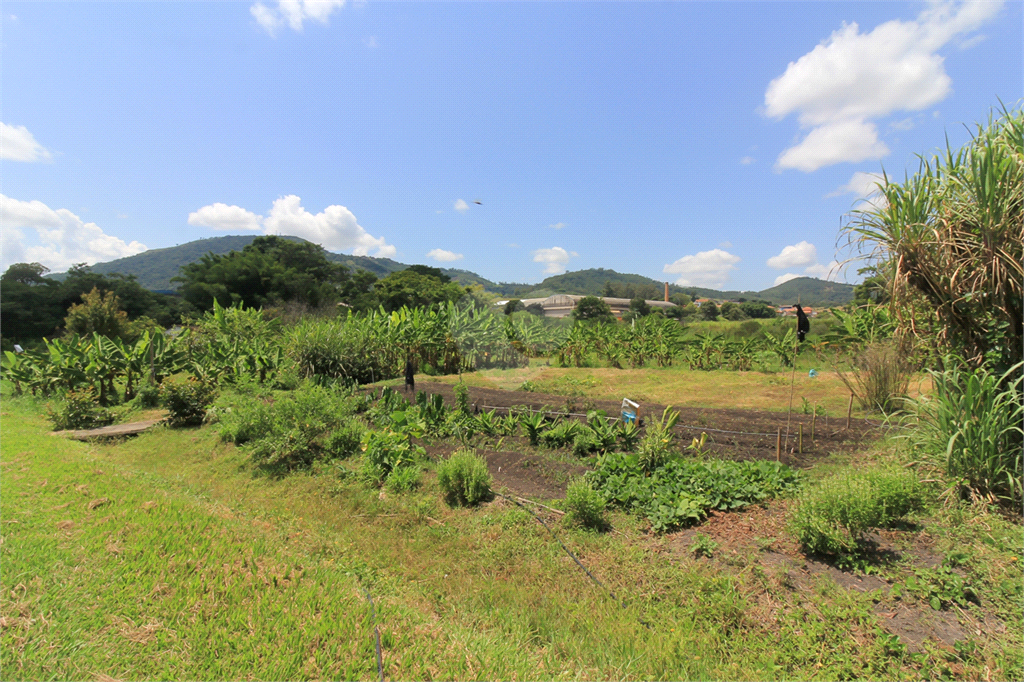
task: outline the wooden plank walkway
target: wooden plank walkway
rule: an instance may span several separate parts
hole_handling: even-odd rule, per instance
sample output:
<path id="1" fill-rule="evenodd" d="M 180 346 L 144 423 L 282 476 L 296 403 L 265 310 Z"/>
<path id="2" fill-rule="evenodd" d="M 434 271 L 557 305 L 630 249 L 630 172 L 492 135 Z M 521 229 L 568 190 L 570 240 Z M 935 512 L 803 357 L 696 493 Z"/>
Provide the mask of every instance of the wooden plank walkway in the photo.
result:
<path id="1" fill-rule="evenodd" d="M 162 418 L 149 420 L 85 430 L 69 430 L 57 432 L 53 435 L 63 435 L 76 440 L 85 441 L 98 438 L 109 438 L 136 435 L 145 431 L 162 422 Z"/>

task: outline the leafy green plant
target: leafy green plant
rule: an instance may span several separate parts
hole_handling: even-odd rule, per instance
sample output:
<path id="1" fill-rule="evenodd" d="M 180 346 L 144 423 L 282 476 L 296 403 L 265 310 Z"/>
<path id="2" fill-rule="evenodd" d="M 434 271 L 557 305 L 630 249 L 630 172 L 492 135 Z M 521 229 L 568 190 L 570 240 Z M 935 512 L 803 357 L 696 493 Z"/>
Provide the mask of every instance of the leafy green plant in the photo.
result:
<path id="1" fill-rule="evenodd" d="M 618 430 L 615 422 L 610 421 L 602 412 L 594 411 L 588 412 L 587 425 L 591 433 L 593 441 L 597 445 L 596 450 L 602 452 L 612 451 L 616 445 L 618 437 Z"/>
<path id="2" fill-rule="evenodd" d="M 701 520 L 709 509 L 725 510 L 734 509 L 794 491 L 800 483 L 799 473 L 780 463 L 760 460 L 739 462 L 716 460 L 702 460 L 674 457 L 655 470 L 648 472 L 640 464 L 639 454 L 609 453 L 602 457 L 596 469 L 587 475 L 588 481 L 612 504 L 647 518 L 658 533 Z"/>
<path id="3" fill-rule="evenodd" d="M 392 472 L 387 478 L 385 485 L 390 492 L 399 493 L 403 493 L 410 492 L 417 489 L 421 483 L 422 471 L 418 466 L 410 465 L 408 466 L 402 466 Z"/>
<path id="4" fill-rule="evenodd" d="M 679 413 L 666 406 L 661 418 L 650 425 L 641 441 L 637 450 L 639 463 L 642 469 L 647 472 L 651 472 L 663 466 L 676 452 L 674 445 L 674 436 L 672 429 L 678 421 Z"/>
<path id="5" fill-rule="evenodd" d="M 160 389 L 158 385 L 149 383 L 144 383 L 138 390 L 135 396 L 140 406 L 148 408 L 154 408 L 159 406 L 160 402 Z"/>
<path id="6" fill-rule="evenodd" d="M 360 447 L 365 430 L 359 422 L 352 419 L 328 432 L 323 441 L 323 450 L 330 458 L 345 459 L 354 455 L 360 451 Z"/>
<path id="7" fill-rule="evenodd" d="M 908 471 L 876 470 L 838 474 L 823 480 L 803 495 L 791 520 L 794 533 L 804 549 L 812 553 L 845 556 L 858 556 L 863 550 L 863 533 L 872 528 L 888 527 L 908 514 L 923 507 L 923 490 L 915 475 Z"/>
<path id="8" fill-rule="evenodd" d="M 541 431 L 546 421 L 545 416 L 540 412 L 528 412 L 520 417 L 519 421 L 529 439 L 530 444 L 535 447 L 539 445 L 540 441 Z"/>
<path id="9" fill-rule="evenodd" d="M 471 416 L 472 412 L 470 401 L 469 388 L 461 381 L 454 385 L 454 390 L 456 402 L 456 409 L 457 409 L 467 416 Z"/>
<path id="10" fill-rule="evenodd" d="M 48 404 L 46 409 L 47 417 L 53 425 L 55 430 L 76 429 L 86 429 L 109 424 L 113 421 L 113 416 L 107 408 L 100 407 L 97 397 L 92 389 L 67 391 L 56 403 Z"/>
<path id="11" fill-rule="evenodd" d="M 581 429 L 576 435 L 572 444 L 572 450 L 574 455 L 578 457 L 586 457 L 594 453 L 602 450 L 602 444 L 591 430 Z"/>
<path id="12" fill-rule="evenodd" d="M 953 604 L 966 608 L 969 602 L 980 603 L 978 595 L 971 583 L 948 566 L 944 565 L 937 568 L 918 568 L 901 583 L 908 593 L 928 603 L 935 610 L 942 610 Z M 903 596 L 903 590 L 898 582 L 892 589 L 893 596 Z"/>
<path id="13" fill-rule="evenodd" d="M 386 482 L 393 473 L 402 467 L 413 464 L 416 460 L 426 456 L 422 447 L 412 445 L 404 434 L 386 430 L 384 431 L 367 431 L 362 440 L 363 459 L 360 472 L 364 480 L 377 485 Z"/>
<path id="14" fill-rule="evenodd" d="M 540 441 L 546 446 L 552 448 L 564 447 L 574 442 L 577 436 L 583 429 L 580 423 L 572 419 L 566 419 L 540 434 Z"/>
<path id="15" fill-rule="evenodd" d="M 580 478 L 570 482 L 567 488 L 565 500 L 566 515 L 563 520 L 567 525 L 601 530 L 607 527 L 607 522 L 604 517 L 606 503 L 604 498 L 599 492 L 595 490 L 587 480 Z"/>
<path id="16" fill-rule="evenodd" d="M 635 421 L 629 422 L 620 422 L 620 427 L 617 435 L 623 451 L 628 452 L 632 452 L 637 448 L 642 436 L 642 431 Z"/>
<path id="17" fill-rule="evenodd" d="M 491 489 L 491 478 L 485 460 L 473 450 L 465 448 L 457 451 L 450 457 L 437 465 L 437 480 L 446 501 L 450 506 L 474 506 L 488 497 Z"/>
<path id="18" fill-rule="evenodd" d="M 162 383 L 160 391 L 161 403 L 169 412 L 168 422 L 173 426 L 197 425 L 202 423 L 206 413 L 206 408 L 212 405 L 217 396 L 218 391 L 216 386 L 199 380 L 193 377 L 182 380 L 169 380 Z"/>
<path id="19" fill-rule="evenodd" d="M 690 547 L 691 552 L 697 557 L 702 556 L 711 558 L 719 547 L 719 543 L 713 540 L 708 536 L 702 533 L 698 533 L 694 538 Z"/>
<path id="20" fill-rule="evenodd" d="M 985 368 L 972 371 L 964 370 L 954 365 L 944 372 L 931 372 L 934 388 L 933 398 L 911 402 L 917 421 L 917 427 L 910 436 L 932 459 L 951 481 L 950 493 L 973 494 L 1008 503 L 1019 503 L 1022 497 L 1022 450 L 1024 411 L 1021 370 L 1024 365 L 1019 364 L 1000 376 Z"/>

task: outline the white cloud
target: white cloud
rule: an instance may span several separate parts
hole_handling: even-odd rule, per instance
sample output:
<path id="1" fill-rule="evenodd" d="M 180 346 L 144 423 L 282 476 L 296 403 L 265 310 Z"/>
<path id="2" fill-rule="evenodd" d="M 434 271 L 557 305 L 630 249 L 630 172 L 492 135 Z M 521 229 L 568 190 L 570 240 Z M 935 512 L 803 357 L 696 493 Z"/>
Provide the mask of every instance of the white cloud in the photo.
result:
<path id="1" fill-rule="evenodd" d="M 137 254 L 146 250 L 146 246 L 137 241 L 127 243 L 117 237 L 106 234 L 96 223 L 86 223 L 79 217 L 67 209 L 54 210 L 39 201 L 20 201 L 0 194 L 0 225 L 3 225 L 2 251 L 2 265 L 4 269 L 13 262 L 38 262 L 54 271 L 64 271 L 73 264 L 83 262 L 90 264 L 108 261 Z M 38 238 L 38 244 L 26 244 L 24 234 L 25 229 L 33 229 Z"/>
<path id="2" fill-rule="evenodd" d="M 463 199 L 459 199 L 455 201 L 453 206 L 456 211 L 460 213 L 464 213 L 469 210 L 469 205 Z"/>
<path id="3" fill-rule="evenodd" d="M 257 21 L 272 37 L 285 22 L 294 30 L 299 32 L 303 31 L 303 22 L 308 19 L 313 20 L 326 24 L 331 13 L 345 5 L 345 0 L 278 0 L 276 8 L 269 7 L 258 1 L 250 7 L 250 12 Z"/>
<path id="4" fill-rule="evenodd" d="M 790 273 L 786 273 L 777 277 L 774 281 L 773 286 L 777 286 L 787 281 L 804 276 L 802 275 Z"/>
<path id="5" fill-rule="evenodd" d="M 779 157 L 776 163 L 776 168 L 781 170 L 790 168 L 808 172 L 839 163 L 879 159 L 889 154 L 889 149 L 885 143 L 879 140 L 876 126 L 872 123 L 856 119 L 849 119 L 827 124 L 815 128 L 798 144 L 784 151 Z"/>
<path id="6" fill-rule="evenodd" d="M 892 129 L 902 131 L 907 131 L 912 130 L 915 126 L 915 122 L 912 116 L 901 120 L 892 122 L 889 124 Z"/>
<path id="7" fill-rule="evenodd" d="M 363 40 L 365 46 L 372 49 L 378 47 L 377 37 L 373 36 L 368 37 Z"/>
<path id="8" fill-rule="evenodd" d="M 816 264 L 810 266 L 805 269 L 805 275 L 811 276 L 830 281 L 835 281 L 839 275 L 840 264 L 834 260 L 826 265 Z"/>
<path id="9" fill-rule="evenodd" d="M 556 275 L 565 272 L 570 257 L 578 256 L 577 252 L 569 252 L 561 247 L 552 247 L 554 248 L 539 249 L 532 252 L 534 262 L 542 263 L 545 265 L 544 274 Z"/>
<path id="10" fill-rule="evenodd" d="M 790 245 L 783 248 L 779 255 L 772 257 L 767 260 L 767 265 L 775 269 L 786 269 L 794 267 L 806 266 L 815 263 L 817 259 L 816 247 L 812 244 L 806 241 L 802 241 L 795 245 Z"/>
<path id="11" fill-rule="evenodd" d="M 920 111 L 945 99 L 951 91 L 951 80 L 944 68 L 944 58 L 936 52 L 954 38 L 974 31 L 997 14 L 1003 3 L 984 0 L 972 0 L 962 3 L 934 2 L 913 21 L 894 20 L 881 24 L 869 33 L 860 33 L 857 23 L 846 24 L 811 51 L 789 65 L 784 73 L 769 84 L 765 94 L 765 114 L 778 119 L 797 112 L 800 127 L 812 129 L 806 138 L 779 156 L 777 169 L 794 168 L 808 172 L 836 163 L 881 158 L 889 151 L 877 138 L 877 128 L 870 121 L 898 111 Z"/>
<path id="12" fill-rule="evenodd" d="M 749 156 L 746 156 L 741 158 L 740 163 L 743 165 L 748 165 L 752 164 L 757 160 L 753 157 Z"/>
<path id="13" fill-rule="evenodd" d="M 426 253 L 427 257 L 440 262 L 451 262 L 461 260 L 464 256 L 462 254 L 437 248 Z"/>
<path id="14" fill-rule="evenodd" d="M 208 227 L 218 230 L 253 230 L 258 231 L 262 229 L 262 217 L 235 205 L 229 206 L 221 202 L 203 207 L 195 212 L 189 214 L 188 223 L 194 226 Z"/>
<path id="15" fill-rule="evenodd" d="M 828 198 L 848 194 L 852 194 L 861 200 L 879 194 L 878 184 L 883 182 L 883 176 L 876 174 L 857 171 L 853 174 L 849 182 L 826 196 Z"/>
<path id="16" fill-rule="evenodd" d="M 331 205 L 318 214 L 309 213 L 301 205 L 301 199 L 294 194 L 277 199 L 266 217 L 255 214 L 241 207 L 217 203 L 203 207 L 189 215 L 188 224 L 222 230 L 260 230 L 267 235 L 297 236 L 322 246 L 329 251 L 344 251 L 351 250 L 354 255 L 368 255 L 372 249 L 376 257 L 392 257 L 396 252 L 394 245 L 388 245 L 383 237 L 375 238 L 359 225 L 355 216 L 345 206 Z"/>
<path id="17" fill-rule="evenodd" d="M 0 159 L 28 162 L 51 160 L 52 154 L 37 142 L 32 134 L 26 127 L 10 125 L 0 122 Z"/>
<path id="18" fill-rule="evenodd" d="M 733 244 L 732 245 L 731 241 L 726 240 L 718 244 L 718 248 L 725 249 L 732 248 Z"/>
<path id="19" fill-rule="evenodd" d="M 718 248 L 712 250 L 685 256 L 670 264 L 664 265 L 663 272 L 680 275 L 675 283 L 681 286 L 696 286 L 716 288 L 721 287 L 729 278 L 730 273 L 741 258 Z"/>
<path id="20" fill-rule="evenodd" d="M 562 222 L 560 222 L 553 224 L 549 225 L 549 227 L 556 230 L 560 230 L 566 227 L 566 224 Z"/>

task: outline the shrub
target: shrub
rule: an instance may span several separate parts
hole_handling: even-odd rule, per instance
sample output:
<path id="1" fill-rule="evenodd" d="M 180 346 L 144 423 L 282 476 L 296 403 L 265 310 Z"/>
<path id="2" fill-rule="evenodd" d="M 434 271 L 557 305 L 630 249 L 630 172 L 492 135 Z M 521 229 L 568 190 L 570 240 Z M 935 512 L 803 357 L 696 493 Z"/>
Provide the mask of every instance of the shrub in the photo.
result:
<path id="1" fill-rule="evenodd" d="M 346 423 L 331 430 L 323 440 L 323 449 L 329 457 L 339 459 L 345 459 L 359 452 L 361 442 L 366 429 L 357 421 L 351 420 Z"/>
<path id="2" fill-rule="evenodd" d="M 593 489 L 589 482 L 581 478 L 570 482 L 566 490 L 565 504 L 567 512 L 564 521 L 567 525 L 597 529 L 603 529 L 608 526 L 604 516 L 606 503 L 604 497 L 597 491 Z"/>
<path id="3" fill-rule="evenodd" d="M 393 471 L 386 481 L 386 488 L 390 491 L 396 493 L 410 492 L 419 487 L 422 475 L 421 469 L 417 466 L 410 465 L 408 466 L 403 466 Z"/>
<path id="4" fill-rule="evenodd" d="M 388 430 L 383 431 L 367 431 L 362 440 L 363 460 L 361 468 L 361 476 L 369 483 L 379 485 L 387 481 L 393 473 L 402 467 L 412 464 L 417 458 L 425 455 L 425 451 L 417 446 L 413 446 L 405 435 Z"/>
<path id="5" fill-rule="evenodd" d="M 602 449 L 602 443 L 592 431 L 588 430 L 581 430 L 575 437 L 572 448 L 573 454 L 578 457 L 586 457 Z"/>
<path id="6" fill-rule="evenodd" d="M 836 370 L 840 378 L 855 395 L 864 409 L 878 411 L 886 414 L 895 411 L 907 394 L 912 367 L 907 353 L 889 340 L 868 345 L 853 359 L 852 379 L 846 372 Z"/>
<path id="7" fill-rule="evenodd" d="M 110 411 L 99 406 L 98 399 L 93 389 L 86 390 L 68 391 L 58 403 L 47 405 L 47 417 L 53 424 L 55 430 L 76 429 L 87 429 L 109 424 L 114 420 Z"/>
<path id="8" fill-rule="evenodd" d="M 148 408 L 154 408 L 159 406 L 160 402 L 160 386 L 156 384 L 146 382 L 137 390 L 136 397 L 140 406 Z"/>
<path id="9" fill-rule="evenodd" d="M 169 423 L 173 426 L 197 425 L 202 423 L 206 413 L 206 408 L 213 403 L 217 396 L 217 389 L 215 385 L 200 381 L 192 376 L 185 381 L 167 380 L 161 384 L 160 392 L 161 402 L 169 412 Z"/>
<path id="10" fill-rule="evenodd" d="M 1001 377 L 984 368 L 968 372 L 955 367 L 944 372 L 931 372 L 935 389 L 933 399 L 913 402 L 920 427 L 914 433 L 919 445 L 928 452 L 953 483 L 954 488 L 1017 504 L 1022 498 L 1022 422 L 1024 414 L 1021 391 L 1021 365 L 1018 364 Z"/>
<path id="11" fill-rule="evenodd" d="M 471 416 L 471 409 L 469 391 L 465 384 L 461 381 L 455 385 L 454 388 L 457 409 L 467 416 Z"/>
<path id="12" fill-rule="evenodd" d="M 303 320 L 290 331 L 285 342 L 288 356 L 294 361 L 299 375 L 304 377 L 321 376 L 339 378 L 358 383 L 370 383 L 399 375 L 404 364 L 399 357 L 398 349 L 387 340 L 386 318 L 349 316 L 346 320 Z"/>
<path id="13" fill-rule="evenodd" d="M 909 513 L 923 508 L 923 492 L 917 479 L 912 472 L 873 470 L 864 472 L 839 474 L 825 479 L 802 496 L 792 520 L 792 526 L 797 538 L 806 551 L 819 554 L 854 555 L 860 553 L 863 533 L 870 528 L 888 527 Z"/>
<path id="14" fill-rule="evenodd" d="M 540 440 L 546 446 L 552 448 L 563 447 L 574 442 L 577 436 L 583 429 L 579 422 L 569 419 L 558 424 L 552 428 L 540 434 Z"/>
<path id="15" fill-rule="evenodd" d="M 470 449 L 460 449 L 449 458 L 439 463 L 437 467 L 437 480 L 447 503 L 451 506 L 473 506 L 484 500 L 489 495 L 491 487 L 491 478 L 485 460 Z"/>

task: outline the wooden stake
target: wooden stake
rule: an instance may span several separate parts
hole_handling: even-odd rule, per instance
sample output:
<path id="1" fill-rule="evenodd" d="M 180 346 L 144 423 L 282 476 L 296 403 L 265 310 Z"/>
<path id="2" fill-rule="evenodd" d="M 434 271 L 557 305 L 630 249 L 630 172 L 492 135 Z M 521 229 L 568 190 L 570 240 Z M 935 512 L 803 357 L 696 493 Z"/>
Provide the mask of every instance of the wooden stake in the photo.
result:
<path id="1" fill-rule="evenodd" d="M 803 429 L 803 425 L 799 423 L 798 428 L 798 451 L 802 456 L 802 451 Z"/>
<path id="2" fill-rule="evenodd" d="M 851 392 L 848 406 L 848 410 L 846 426 L 847 431 L 850 427 L 852 411 L 852 407 L 854 398 L 854 394 Z"/>
<path id="3" fill-rule="evenodd" d="M 816 414 L 816 410 L 817 404 L 816 406 L 816 402 L 813 407 L 812 417 L 811 428 L 810 436 L 813 443 L 815 437 L 815 430 Z"/>
<path id="4" fill-rule="evenodd" d="M 776 459 L 778 463 L 780 461 L 781 445 L 781 427 L 779 427 L 777 432 L 777 436 Z"/>

